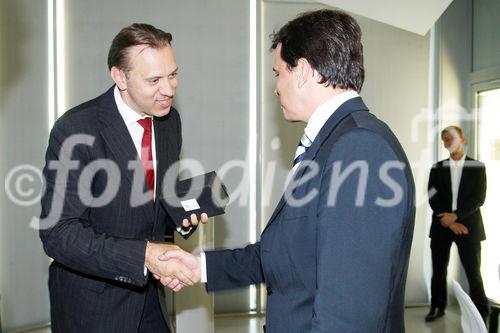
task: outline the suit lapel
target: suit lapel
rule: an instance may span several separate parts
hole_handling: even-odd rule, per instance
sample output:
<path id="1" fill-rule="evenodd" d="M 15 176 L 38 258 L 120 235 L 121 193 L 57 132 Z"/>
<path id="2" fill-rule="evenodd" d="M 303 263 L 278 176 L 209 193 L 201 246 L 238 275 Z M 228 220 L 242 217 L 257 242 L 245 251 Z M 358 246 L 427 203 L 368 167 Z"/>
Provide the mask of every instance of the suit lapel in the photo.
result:
<path id="1" fill-rule="evenodd" d="M 166 170 L 166 164 L 163 157 L 168 156 L 168 147 L 167 142 L 163 136 L 165 132 L 162 128 L 163 128 L 162 123 L 158 122 L 157 118 L 154 118 L 153 123 L 154 129 L 154 133 L 156 152 L 156 175 L 155 173 L 156 180 L 154 212 L 155 216 L 156 216 L 153 228 L 153 235 L 157 234 L 156 233 L 156 228 L 159 221 L 158 217 L 159 211 L 161 205 L 160 200 L 162 193 L 162 186 L 163 176 Z"/>
<path id="2" fill-rule="evenodd" d="M 449 208 L 451 211 L 452 203 L 452 189 L 451 176 L 450 159 L 447 159 L 443 161 L 442 170 L 442 175 L 443 179 L 442 180 L 444 185 L 444 189 L 447 191 L 446 198 L 449 198 Z"/>
<path id="3" fill-rule="evenodd" d="M 156 181 L 156 208 L 155 213 L 158 215 L 160 211 L 160 201 L 164 193 L 168 196 L 169 192 L 175 189 L 174 185 L 178 177 L 178 164 L 179 152 L 181 141 L 180 124 L 177 111 L 172 107 L 170 111 L 166 116 L 158 118 L 154 117 L 154 122 L 156 153 L 157 166 Z M 155 227 L 161 222 L 156 218 Z M 167 175 L 170 179 L 164 179 Z"/>
<path id="4" fill-rule="evenodd" d="M 440 181 L 442 185 L 443 197 L 447 199 L 446 200 L 445 203 L 447 208 L 451 211 L 453 196 L 453 190 L 451 187 L 451 174 L 450 159 L 448 158 L 442 162 L 440 174 L 441 178 Z"/>
<path id="5" fill-rule="evenodd" d="M 156 179 L 155 210 L 155 214 L 158 214 L 161 205 L 160 202 L 161 198 L 163 195 L 163 185 L 164 177 L 167 173 L 168 167 L 171 163 L 170 161 L 172 156 L 175 156 L 171 151 L 171 143 L 168 137 L 167 123 L 158 118 L 154 118 L 153 122 L 155 134 L 156 158 Z M 155 230 L 156 228 L 156 224 L 159 222 L 157 218 L 155 224 Z M 168 180 L 167 183 L 171 183 Z M 176 176 L 178 174 L 175 172 Z"/>
<path id="6" fill-rule="evenodd" d="M 470 177 L 469 174 L 471 170 L 467 165 L 469 164 L 472 159 L 467 156 L 466 155 L 462 171 L 459 186 L 457 198 L 457 205 L 461 202 L 460 197 L 464 190 L 464 186 L 466 186 L 465 182 L 466 183 L 468 179 L 474 179 L 474 177 Z"/>
<path id="7" fill-rule="evenodd" d="M 104 98 L 99 106 L 98 116 L 102 126 L 100 133 L 104 141 L 109 148 L 113 159 L 118 166 L 121 172 L 121 184 L 125 178 L 132 187 L 134 174 L 133 170 L 129 170 L 129 161 L 138 160 L 137 152 L 127 127 L 117 108 L 114 98 L 113 87 L 102 97 Z M 153 210 L 151 205 L 141 205 L 148 216 L 148 220 L 153 220 Z"/>
<path id="8" fill-rule="evenodd" d="M 341 123 L 341 121 L 351 114 L 356 111 L 368 111 L 368 109 L 360 97 L 356 97 L 345 102 L 333 113 L 323 126 L 312 144 L 305 154 L 302 162 L 292 177 L 296 180 L 301 178 L 307 169 L 307 167 L 301 167 L 305 161 L 310 161 L 314 160 L 328 137 L 334 132 L 336 127 Z M 267 225 L 270 225 L 275 219 L 286 203 L 285 197 L 283 194 L 271 217 Z M 289 190 L 288 186 L 284 193 Z"/>
<path id="9" fill-rule="evenodd" d="M 168 122 L 166 119 L 154 118 L 155 140 L 156 149 L 157 167 L 157 197 L 162 194 L 162 188 L 163 178 L 168 170 L 168 168 L 175 160 L 175 148 L 174 138 L 171 137 L 170 129 L 168 127 Z"/>

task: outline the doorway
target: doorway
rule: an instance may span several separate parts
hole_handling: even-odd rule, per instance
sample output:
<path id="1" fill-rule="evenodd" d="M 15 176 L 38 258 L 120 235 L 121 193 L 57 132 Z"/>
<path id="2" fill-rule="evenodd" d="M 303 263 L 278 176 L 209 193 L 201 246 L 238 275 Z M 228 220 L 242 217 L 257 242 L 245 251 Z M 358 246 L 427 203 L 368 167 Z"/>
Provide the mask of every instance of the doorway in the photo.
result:
<path id="1" fill-rule="evenodd" d="M 492 300 L 500 301 L 500 287 L 499 270 L 500 258 L 497 253 L 500 253 L 500 224 L 498 210 L 498 204 L 500 200 L 500 196 L 498 190 L 500 187 L 500 132 L 498 129 L 500 122 L 500 83 L 497 81 L 497 86 L 475 91 L 477 116 L 476 127 L 476 150 L 479 160 L 485 163 L 487 175 L 487 190 L 485 203 L 481 209 L 483 217 L 485 230 L 487 238 L 482 244 L 482 275 L 487 296 Z"/>

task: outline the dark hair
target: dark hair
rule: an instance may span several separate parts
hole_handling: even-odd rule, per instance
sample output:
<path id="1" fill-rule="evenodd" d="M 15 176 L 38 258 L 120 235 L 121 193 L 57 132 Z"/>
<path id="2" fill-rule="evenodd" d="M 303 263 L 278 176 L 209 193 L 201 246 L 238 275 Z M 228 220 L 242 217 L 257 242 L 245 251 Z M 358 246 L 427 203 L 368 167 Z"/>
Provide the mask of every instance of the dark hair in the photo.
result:
<path id="1" fill-rule="evenodd" d="M 147 45 L 150 47 L 157 49 L 170 45 L 172 40 L 172 35 L 169 33 L 148 24 L 143 24 L 135 23 L 124 28 L 114 37 L 108 55 L 108 68 L 110 69 L 115 66 L 126 71 L 130 69 L 128 61 L 128 48 L 138 45 Z"/>
<path id="2" fill-rule="evenodd" d="M 303 13 L 283 26 L 278 32 L 271 35 L 272 43 L 271 50 L 275 50 L 281 43 L 281 58 L 286 62 L 289 69 L 296 67 L 299 58 L 305 58 L 321 76 L 321 83 L 334 88 L 361 90 L 364 81 L 363 50 L 361 39 L 361 29 L 353 17 L 339 10 L 321 10 Z"/>
<path id="3" fill-rule="evenodd" d="M 460 138 L 464 138 L 464 134 L 461 128 L 457 126 L 449 126 L 445 128 L 441 131 L 441 138 L 443 138 L 443 136 L 445 133 L 449 133 L 453 135 L 454 133 L 453 134 L 454 130 L 460 137 Z"/>

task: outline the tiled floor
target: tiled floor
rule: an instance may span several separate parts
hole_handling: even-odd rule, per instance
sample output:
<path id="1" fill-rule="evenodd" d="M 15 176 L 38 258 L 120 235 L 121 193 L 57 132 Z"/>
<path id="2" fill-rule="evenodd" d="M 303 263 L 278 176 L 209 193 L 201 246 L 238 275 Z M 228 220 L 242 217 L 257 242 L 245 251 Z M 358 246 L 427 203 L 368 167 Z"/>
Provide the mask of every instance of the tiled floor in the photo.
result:
<path id="1" fill-rule="evenodd" d="M 405 311 L 405 327 L 407 333 L 461 333 L 462 331 L 460 324 L 460 311 L 457 304 L 456 306 L 451 306 L 446 309 L 446 315 L 432 323 L 427 323 L 423 320 L 429 309 L 428 307 L 423 307 L 407 308 Z"/>
<path id="2" fill-rule="evenodd" d="M 432 323 L 425 323 L 424 318 L 428 310 L 428 307 L 416 307 L 414 308 L 407 308 L 405 312 L 405 324 L 407 333 L 461 333 L 460 322 L 460 313 L 458 307 L 449 307 L 444 318 L 438 320 Z M 223 316 L 225 317 L 217 317 L 215 321 L 215 333 L 258 333 L 262 332 L 262 326 L 264 322 L 264 318 L 258 317 L 249 317 L 245 316 L 231 317 Z M 49 328 L 40 330 L 28 331 L 30 333 L 51 333 Z"/>
<path id="3" fill-rule="evenodd" d="M 406 333 L 461 333 L 462 331 L 460 327 L 460 313 L 458 307 L 451 307 L 447 309 L 445 317 L 432 323 L 425 323 L 424 318 L 428 311 L 428 307 L 417 307 L 413 308 L 407 308 L 405 311 L 405 321 Z M 262 332 L 262 326 L 265 318 L 233 317 L 216 318 L 215 327 L 215 333 L 255 333 Z"/>

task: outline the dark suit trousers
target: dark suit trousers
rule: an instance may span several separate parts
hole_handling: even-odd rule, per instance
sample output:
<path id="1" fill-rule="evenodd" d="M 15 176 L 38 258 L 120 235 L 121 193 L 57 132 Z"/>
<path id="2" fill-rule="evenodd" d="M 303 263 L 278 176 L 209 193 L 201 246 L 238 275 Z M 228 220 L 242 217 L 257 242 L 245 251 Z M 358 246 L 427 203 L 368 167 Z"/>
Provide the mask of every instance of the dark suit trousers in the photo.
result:
<path id="1" fill-rule="evenodd" d="M 170 331 L 163 316 L 158 294 L 158 285 L 157 281 L 151 278 L 149 284 L 146 297 L 145 304 L 139 328 L 137 333 L 169 333 Z"/>
<path id="2" fill-rule="evenodd" d="M 454 241 L 457 245 L 459 256 L 467 277 L 469 285 L 469 295 L 481 314 L 486 316 L 489 312 L 489 303 L 484 290 L 480 269 L 481 261 L 481 246 L 480 242 L 471 242 L 461 239 L 436 239 L 432 238 L 431 243 L 433 274 L 431 282 L 431 307 L 445 308 L 447 304 L 447 268 L 449 261 L 451 244 Z"/>

